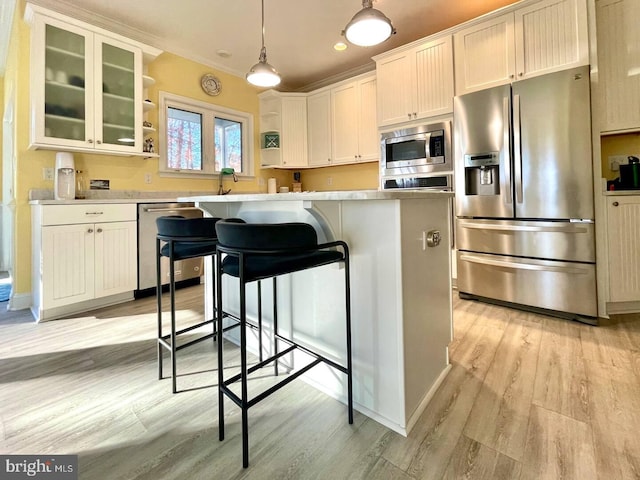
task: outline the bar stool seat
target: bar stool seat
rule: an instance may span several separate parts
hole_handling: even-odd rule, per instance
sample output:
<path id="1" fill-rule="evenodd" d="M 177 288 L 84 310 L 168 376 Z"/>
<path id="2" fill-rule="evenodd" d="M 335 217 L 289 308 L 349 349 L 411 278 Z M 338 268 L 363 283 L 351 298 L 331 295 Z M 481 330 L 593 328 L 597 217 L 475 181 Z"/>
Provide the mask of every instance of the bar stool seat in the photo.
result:
<path id="1" fill-rule="evenodd" d="M 163 379 L 163 351 L 170 351 L 171 363 L 172 393 L 177 393 L 177 371 L 176 352 L 189 346 L 211 338 L 216 339 L 216 319 L 215 308 L 212 317 L 178 330 L 176 326 L 175 297 L 175 262 L 191 258 L 209 256 L 215 256 L 217 241 L 215 229 L 215 224 L 221 219 L 208 217 L 188 218 L 177 216 L 165 216 L 156 219 L 158 233 L 156 238 L 157 302 L 157 317 L 158 373 L 159 379 Z M 169 261 L 169 278 L 171 328 L 169 333 L 163 332 L 162 311 L 161 261 L 162 257 L 167 257 Z M 197 333 L 191 340 L 178 344 L 178 336 L 210 324 L 212 328 L 211 333 Z M 211 294 L 215 300 L 215 272 L 211 272 Z"/>
<path id="2" fill-rule="evenodd" d="M 240 315 L 238 319 L 240 331 L 240 373 L 225 380 L 224 375 L 223 342 L 218 340 L 219 435 L 220 440 L 224 440 L 224 397 L 230 398 L 242 410 L 243 467 L 249 467 L 248 439 L 248 409 L 264 399 L 316 365 L 324 363 L 345 374 L 347 379 L 348 422 L 353 423 L 350 298 L 349 251 L 345 241 L 336 241 L 319 244 L 314 227 L 305 223 L 280 223 L 276 224 L 246 223 L 239 219 L 227 219 L 215 223 L 218 240 L 217 251 L 217 290 L 218 332 L 223 330 L 223 314 L 222 275 L 226 274 L 239 279 Z M 346 360 L 343 364 L 326 357 L 308 346 L 299 344 L 291 338 L 280 335 L 278 328 L 277 299 L 277 277 L 282 275 L 331 264 L 343 263 L 345 276 L 345 304 Z M 263 360 L 260 354 L 260 361 L 251 367 L 247 366 L 247 350 L 246 327 L 256 327 L 247 320 L 246 309 L 246 284 L 258 281 L 258 321 L 260 330 L 262 325 L 261 310 L 262 301 L 260 281 L 270 278 L 273 282 L 273 355 Z M 295 370 L 263 392 L 248 398 L 248 375 L 272 362 L 277 376 L 278 359 L 298 349 L 311 356 L 313 360 L 303 367 Z M 235 393 L 230 387 L 236 382 L 241 382 L 240 394 Z M 279 352 L 278 341 L 284 342 L 288 347 Z"/>

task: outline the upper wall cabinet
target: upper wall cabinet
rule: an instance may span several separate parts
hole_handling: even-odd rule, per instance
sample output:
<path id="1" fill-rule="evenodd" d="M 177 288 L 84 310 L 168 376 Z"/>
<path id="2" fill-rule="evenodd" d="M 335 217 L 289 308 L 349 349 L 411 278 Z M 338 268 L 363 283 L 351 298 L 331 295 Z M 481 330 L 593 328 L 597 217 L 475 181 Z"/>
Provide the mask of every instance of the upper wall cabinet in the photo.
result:
<path id="1" fill-rule="evenodd" d="M 31 51 L 31 135 L 30 144 L 31 148 L 60 149 L 98 153 L 123 154 L 141 154 L 143 150 L 143 57 L 147 60 L 155 58 L 160 51 L 36 6 L 28 4 L 24 17 L 32 24 Z"/>
<path id="2" fill-rule="evenodd" d="M 588 30 L 585 0 L 542 0 L 517 9 L 512 12 L 474 24 L 454 34 L 456 95 L 458 95 L 556 71 L 589 63 L 588 48 Z"/>
<path id="3" fill-rule="evenodd" d="M 332 152 L 331 154 L 332 143 L 331 95 L 330 90 L 325 90 L 320 92 L 309 95 L 307 99 L 308 117 L 308 162 L 310 167 L 327 166 L 331 165 Z"/>
<path id="4" fill-rule="evenodd" d="M 273 167 L 296 168 L 308 166 L 307 137 L 307 101 L 306 94 L 288 93 L 282 93 L 272 90 L 259 94 L 260 110 L 261 166 L 266 167 Z"/>
<path id="5" fill-rule="evenodd" d="M 596 10 L 598 53 L 598 82 L 600 118 L 600 132 L 609 133 L 640 129 L 640 35 L 638 23 L 640 12 L 640 3 L 636 0 L 598 0 L 596 4 Z"/>
<path id="6" fill-rule="evenodd" d="M 453 112 L 453 57 L 451 36 L 441 38 L 422 43 L 409 49 L 381 55 L 374 58 L 376 62 L 377 84 L 378 124 L 381 127 Z"/>
<path id="7" fill-rule="evenodd" d="M 376 123 L 376 75 L 367 75 L 354 81 L 338 85 L 331 89 L 332 141 L 332 164 L 341 164 L 374 161 L 379 160 L 379 150 L 378 135 Z"/>

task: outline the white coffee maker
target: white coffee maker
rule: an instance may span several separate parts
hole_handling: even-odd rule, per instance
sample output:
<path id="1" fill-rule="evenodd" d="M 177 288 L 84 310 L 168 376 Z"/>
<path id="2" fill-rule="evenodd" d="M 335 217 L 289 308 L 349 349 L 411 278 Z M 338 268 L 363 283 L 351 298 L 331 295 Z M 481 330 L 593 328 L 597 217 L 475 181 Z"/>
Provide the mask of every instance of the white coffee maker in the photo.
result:
<path id="1" fill-rule="evenodd" d="M 56 200 L 71 200 L 75 199 L 75 168 L 73 155 L 68 152 L 58 152 L 56 155 L 54 182 L 54 195 Z"/>

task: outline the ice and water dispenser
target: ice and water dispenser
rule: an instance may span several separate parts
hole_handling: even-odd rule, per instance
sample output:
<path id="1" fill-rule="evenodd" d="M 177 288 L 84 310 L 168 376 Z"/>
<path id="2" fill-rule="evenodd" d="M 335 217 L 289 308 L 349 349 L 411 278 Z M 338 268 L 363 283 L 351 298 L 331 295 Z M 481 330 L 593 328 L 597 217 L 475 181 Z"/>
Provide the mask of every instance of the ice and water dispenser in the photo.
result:
<path id="1" fill-rule="evenodd" d="M 465 195 L 500 195 L 500 180 L 499 176 L 500 156 L 500 152 L 489 152 L 478 154 L 467 154 L 464 156 L 465 176 Z"/>

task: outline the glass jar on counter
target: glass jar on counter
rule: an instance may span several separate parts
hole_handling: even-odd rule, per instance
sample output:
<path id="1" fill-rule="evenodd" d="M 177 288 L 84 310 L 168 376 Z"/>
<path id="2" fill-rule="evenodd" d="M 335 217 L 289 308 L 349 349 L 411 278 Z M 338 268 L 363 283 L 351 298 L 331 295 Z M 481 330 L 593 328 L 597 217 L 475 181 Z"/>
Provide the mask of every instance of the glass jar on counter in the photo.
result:
<path id="1" fill-rule="evenodd" d="M 86 199 L 86 181 L 82 170 L 76 170 L 76 180 L 75 199 Z"/>

